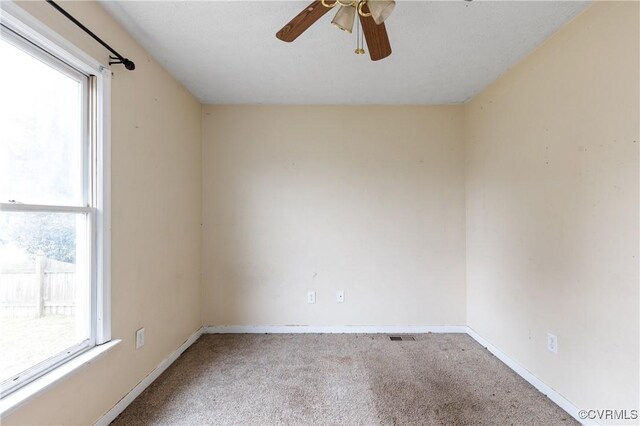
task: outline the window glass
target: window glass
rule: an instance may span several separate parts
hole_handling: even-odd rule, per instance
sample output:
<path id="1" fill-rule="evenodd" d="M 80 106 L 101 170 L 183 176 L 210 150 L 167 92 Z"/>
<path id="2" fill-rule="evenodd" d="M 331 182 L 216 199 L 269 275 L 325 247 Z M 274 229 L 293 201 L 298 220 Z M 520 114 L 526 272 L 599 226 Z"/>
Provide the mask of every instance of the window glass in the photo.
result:
<path id="1" fill-rule="evenodd" d="M 66 204 L 83 205 L 83 169 L 82 165 L 83 119 L 82 82 L 56 69 L 4 40 L 0 40 L 0 55 L 3 64 L 0 68 L 0 173 L 0 202 L 14 201 L 33 204 Z"/>
<path id="2" fill-rule="evenodd" d="M 0 129 L 0 269 L 0 396 L 4 396 L 95 344 L 96 335 L 95 302 L 97 277 L 93 268 L 96 249 L 95 207 L 88 204 L 87 190 L 94 181 L 89 161 L 92 143 L 87 132 L 90 120 L 96 120 L 89 114 L 89 77 L 36 47 L 21 37 L 3 28 L 0 40 Z"/>
<path id="3" fill-rule="evenodd" d="M 87 223 L 86 214 L 68 213 L 52 213 L 0 212 L 0 348 L 0 383 L 13 376 L 74 346 L 90 339 L 90 320 L 89 313 L 90 299 L 86 256 L 81 255 L 87 252 Z"/>

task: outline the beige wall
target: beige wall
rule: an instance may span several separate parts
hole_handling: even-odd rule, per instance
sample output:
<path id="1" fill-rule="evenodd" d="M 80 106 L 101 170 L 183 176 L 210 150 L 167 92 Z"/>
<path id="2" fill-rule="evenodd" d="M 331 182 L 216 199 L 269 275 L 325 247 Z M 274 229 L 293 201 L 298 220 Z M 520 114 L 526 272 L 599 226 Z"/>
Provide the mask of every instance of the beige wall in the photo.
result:
<path id="1" fill-rule="evenodd" d="M 4 419 L 3 424 L 90 424 L 99 418 L 201 325 L 469 325 L 580 408 L 636 408 L 638 399 L 638 91 L 638 3 L 611 3 L 594 5 L 465 107 L 309 107 L 209 106 L 205 109 L 158 65 L 95 3 L 65 3 L 64 7 L 137 62 L 135 73 L 113 66 L 113 336 L 125 341 L 110 353 Z M 108 53 L 44 3 L 24 3 L 23 8 L 104 63 Z M 134 331 L 145 325 L 148 337 L 144 349 L 134 350 Z M 560 352 L 555 356 L 546 350 L 546 332 L 558 335 Z M 306 304 L 307 289 L 317 291 L 317 304 Z M 335 291 L 345 290 L 345 304 L 335 303 Z"/>
<path id="2" fill-rule="evenodd" d="M 206 325 L 464 325 L 465 319 L 464 185 L 461 107 L 355 107 L 204 106 L 203 116 L 203 320 Z M 317 291 L 317 304 L 306 303 L 307 290 Z M 337 304 L 334 295 L 339 288 L 345 290 L 345 303 Z"/>
<path id="3" fill-rule="evenodd" d="M 98 34 L 135 61 L 137 70 L 130 72 L 119 66 L 113 66 L 112 102 L 112 336 L 124 340 L 113 351 L 2 420 L 2 424 L 90 424 L 97 420 L 187 338 L 200 327 L 199 306 L 200 293 L 201 131 L 201 108 L 197 100 L 158 65 L 96 2 L 65 3 L 64 7 Z M 40 2 L 21 4 L 27 11 L 103 63 L 108 63 L 107 52 L 48 5 Z M 135 350 L 134 331 L 143 325 L 146 329 L 146 344 L 141 350 Z"/>
<path id="4" fill-rule="evenodd" d="M 467 289 L 468 324 L 476 331 L 580 408 L 638 409 L 638 320 L 638 237 L 639 53 L 638 2 L 595 4 L 465 107 L 466 171 Z M 556 356 L 545 348 L 547 331 L 559 336 L 559 352 Z"/>

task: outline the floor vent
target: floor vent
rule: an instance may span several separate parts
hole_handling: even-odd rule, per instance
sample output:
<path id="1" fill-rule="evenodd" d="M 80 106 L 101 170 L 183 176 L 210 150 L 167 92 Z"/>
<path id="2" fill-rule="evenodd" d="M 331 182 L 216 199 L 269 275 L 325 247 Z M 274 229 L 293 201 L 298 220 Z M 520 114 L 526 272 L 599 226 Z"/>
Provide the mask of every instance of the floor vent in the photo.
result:
<path id="1" fill-rule="evenodd" d="M 414 336 L 389 336 L 389 339 L 392 341 L 414 341 L 416 340 Z"/>

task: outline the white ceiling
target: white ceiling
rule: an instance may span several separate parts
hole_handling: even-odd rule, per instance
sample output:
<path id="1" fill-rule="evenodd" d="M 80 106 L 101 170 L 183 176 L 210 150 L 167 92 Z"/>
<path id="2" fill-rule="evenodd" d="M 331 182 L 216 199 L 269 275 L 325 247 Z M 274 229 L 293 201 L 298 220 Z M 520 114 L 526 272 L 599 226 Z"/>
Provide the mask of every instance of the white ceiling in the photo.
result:
<path id="1" fill-rule="evenodd" d="M 588 3 L 575 1 L 412 1 L 400 0 L 386 24 L 393 51 L 391 57 L 372 63 L 367 55 L 354 55 L 355 36 L 340 31 L 330 25 L 332 10 L 292 43 L 285 43 L 275 38 L 275 33 L 308 4 L 308 1 L 214 1 L 186 2 L 102 1 L 103 6 L 160 62 L 202 102 L 208 104 L 447 104 L 464 102 L 478 93 L 586 7 Z"/>

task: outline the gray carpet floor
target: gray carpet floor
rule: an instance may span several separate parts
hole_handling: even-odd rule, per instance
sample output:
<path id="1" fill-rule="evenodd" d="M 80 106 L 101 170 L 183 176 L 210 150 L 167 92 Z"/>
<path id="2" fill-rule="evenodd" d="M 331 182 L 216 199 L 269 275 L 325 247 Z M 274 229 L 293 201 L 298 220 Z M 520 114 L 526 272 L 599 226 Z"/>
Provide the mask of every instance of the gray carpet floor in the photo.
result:
<path id="1" fill-rule="evenodd" d="M 254 335 L 204 335 L 195 343 L 111 424 L 118 425 L 426 425 L 542 425 L 577 424 L 573 419 L 468 336 L 463 334 L 415 334 L 416 341 L 390 341 L 387 335 L 319 334 L 284 334 Z"/>

